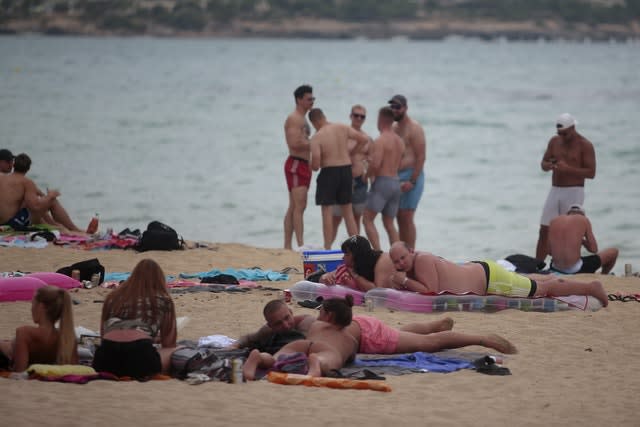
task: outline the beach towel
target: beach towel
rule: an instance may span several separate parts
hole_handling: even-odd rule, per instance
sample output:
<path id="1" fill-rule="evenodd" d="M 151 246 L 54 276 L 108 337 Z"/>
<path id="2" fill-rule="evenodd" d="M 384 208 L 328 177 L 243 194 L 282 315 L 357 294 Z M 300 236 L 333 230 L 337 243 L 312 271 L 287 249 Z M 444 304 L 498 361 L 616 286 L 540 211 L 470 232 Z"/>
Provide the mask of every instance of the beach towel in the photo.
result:
<path id="1" fill-rule="evenodd" d="M 352 365 L 356 367 L 400 367 L 415 372 L 437 372 L 442 373 L 453 372 L 462 369 L 470 369 L 474 368 L 473 362 L 459 358 L 438 356 L 434 354 L 422 352 L 393 355 L 389 357 L 371 359 L 367 358 L 356 357 Z"/>
<path id="2" fill-rule="evenodd" d="M 191 273 L 180 273 L 179 277 L 183 279 L 190 279 L 197 278 L 202 279 L 206 277 L 213 277 L 222 274 L 227 274 L 233 276 L 238 280 L 242 279 L 256 281 L 266 280 L 271 281 L 284 281 L 289 279 L 288 275 L 282 273 L 269 270 L 262 270 L 257 268 L 247 269 L 232 269 L 230 268 L 223 271 L 218 269 L 214 269 L 207 272 Z"/>
<path id="3" fill-rule="evenodd" d="M 358 380 L 346 378 L 313 377 L 308 375 L 295 374 L 272 371 L 267 374 L 267 379 L 273 383 L 287 385 L 301 385 L 317 387 L 325 387 L 343 389 L 348 389 L 371 390 L 385 392 L 391 392 L 391 387 L 385 382 L 381 380 Z"/>

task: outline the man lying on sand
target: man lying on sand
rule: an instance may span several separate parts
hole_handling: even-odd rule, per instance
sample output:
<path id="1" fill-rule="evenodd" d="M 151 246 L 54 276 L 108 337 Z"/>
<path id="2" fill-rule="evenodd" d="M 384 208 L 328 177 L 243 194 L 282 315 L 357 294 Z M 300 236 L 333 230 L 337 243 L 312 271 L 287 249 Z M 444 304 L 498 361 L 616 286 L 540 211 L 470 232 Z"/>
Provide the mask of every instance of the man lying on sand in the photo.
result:
<path id="1" fill-rule="evenodd" d="M 346 299 L 332 298 L 324 301 L 318 315 L 318 319 L 312 322 L 307 332 L 307 339 L 294 341 L 286 345 L 274 355 L 253 350 L 249 355 L 243 367 L 243 375 L 246 380 L 254 380 L 257 368 L 269 369 L 273 367 L 275 363 L 285 357 L 300 353 L 307 356 L 308 362 L 308 369 L 306 373 L 312 376 L 319 376 L 326 375 L 332 371 L 341 368 L 346 362 L 354 357 L 358 347 L 357 343 L 347 328 L 351 323 L 353 299 L 351 295 L 347 295 Z"/>
<path id="2" fill-rule="evenodd" d="M 409 324 L 397 329 L 391 327 L 372 316 L 355 315 L 348 329 L 358 344 L 358 352 L 365 354 L 387 354 L 404 353 L 420 351 L 431 352 L 474 345 L 478 345 L 494 349 L 502 353 L 508 354 L 517 353 L 516 348 L 507 340 L 497 335 L 474 335 L 452 332 L 453 320 L 449 317 L 436 321 Z M 263 313 L 267 324 L 261 327 L 257 332 L 243 336 L 234 344 L 235 348 L 249 347 L 266 350 L 274 348 L 274 344 L 280 342 L 282 346 L 288 337 L 292 340 L 307 338 L 311 326 L 316 319 L 310 315 L 302 315 L 294 316 L 290 308 L 282 300 L 272 300 L 265 306 Z"/>
<path id="3" fill-rule="evenodd" d="M 472 293 L 478 295 L 492 294 L 513 297 L 547 297 L 577 295 L 593 296 L 599 300 L 605 308 L 608 304 L 608 298 L 601 282 L 595 281 L 588 283 L 560 278 L 552 275 L 522 275 L 508 271 L 493 261 L 476 261 L 463 264 L 457 264 L 427 252 L 415 251 L 407 246 L 403 241 L 393 243 L 389 252 L 395 271 L 389 271 L 387 277 L 387 287 L 423 293 L 436 293 L 447 292 L 455 294 Z"/>

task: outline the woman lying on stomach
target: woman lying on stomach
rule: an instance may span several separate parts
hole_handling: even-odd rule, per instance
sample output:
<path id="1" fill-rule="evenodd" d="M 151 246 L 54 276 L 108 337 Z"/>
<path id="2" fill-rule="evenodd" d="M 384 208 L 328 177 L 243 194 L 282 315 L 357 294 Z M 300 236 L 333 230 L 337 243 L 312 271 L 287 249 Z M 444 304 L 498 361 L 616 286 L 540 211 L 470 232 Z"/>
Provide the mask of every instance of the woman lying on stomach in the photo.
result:
<path id="1" fill-rule="evenodd" d="M 43 286 L 37 290 L 32 300 L 32 317 L 37 326 L 26 325 L 17 328 L 15 339 L 11 340 L 0 341 L 0 357 L 5 362 L 3 367 L 11 367 L 15 371 L 21 372 L 26 370 L 29 365 L 37 363 L 44 364 L 77 364 L 77 346 L 74 328 L 71 296 L 63 289 L 51 286 Z M 61 322 L 58 330 L 54 325 L 57 321 Z"/>
<path id="2" fill-rule="evenodd" d="M 144 379 L 161 372 L 169 372 L 170 357 L 175 349 L 177 332 L 175 308 L 172 299 L 167 290 L 164 273 L 158 264 L 150 259 L 144 259 L 137 264 L 129 278 L 123 284 L 108 295 L 103 306 L 101 321 L 101 332 L 102 342 L 96 351 L 93 362 L 94 370 L 110 372 L 118 376 L 127 376 L 139 379 Z M 160 344 L 159 349 L 153 344 Z"/>

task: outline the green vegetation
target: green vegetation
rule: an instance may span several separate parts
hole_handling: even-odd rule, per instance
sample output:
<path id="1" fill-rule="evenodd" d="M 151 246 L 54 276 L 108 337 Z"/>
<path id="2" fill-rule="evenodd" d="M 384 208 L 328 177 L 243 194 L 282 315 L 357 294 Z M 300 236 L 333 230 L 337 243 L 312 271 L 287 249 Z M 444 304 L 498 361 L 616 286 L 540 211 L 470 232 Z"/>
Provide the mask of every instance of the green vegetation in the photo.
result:
<path id="1" fill-rule="evenodd" d="M 279 21 L 292 18 L 332 19 L 344 22 L 363 23 L 380 23 L 436 17 L 440 19 L 489 19 L 501 21 L 533 21 L 539 23 L 549 20 L 563 22 L 570 26 L 580 23 L 592 25 L 608 23 L 624 25 L 640 21 L 640 0 L 596 1 L 590 0 L 154 0 L 0 0 L 0 23 L 12 20 L 45 18 L 57 15 L 94 23 L 100 28 L 135 33 L 143 33 L 151 28 L 163 27 L 196 32 L 241 20 L 248 21 Z"/>

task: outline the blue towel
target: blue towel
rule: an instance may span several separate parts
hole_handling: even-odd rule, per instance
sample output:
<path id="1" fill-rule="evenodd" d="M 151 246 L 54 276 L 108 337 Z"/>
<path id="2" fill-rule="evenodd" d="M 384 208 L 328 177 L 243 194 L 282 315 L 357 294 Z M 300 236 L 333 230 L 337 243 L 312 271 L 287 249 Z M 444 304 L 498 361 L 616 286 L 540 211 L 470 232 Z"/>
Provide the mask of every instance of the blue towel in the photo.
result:
<path id="1" fill-rule="evenodd" d="M 473 363 L 461 359 L 440 357 L 429 353 L 421 352 L 396 355 L 386 358 L 362 359 L 357 357 L 352 364 L 359 367 L 382 366 L 401 367 L 418 371 L 424 371 L 445 373 L 456 371 L 461 369 L 474 368 Z"/>
<path id="2" fill-rule="evenodd" d="M 211 277 L 221 274 L 228 274 L 233 276 L 239 280 L 241 279 L 255 281 L 265 280 L 274 281 L 283 281 L 289 279 L 288 275 L 270 270 L 252 269 L 232 269 L 230 268 L 223 271 L 218 269 L 214 269 L 208 272 L 192 273 L 180 273 L 179 277 L 185 279 Z"/>

